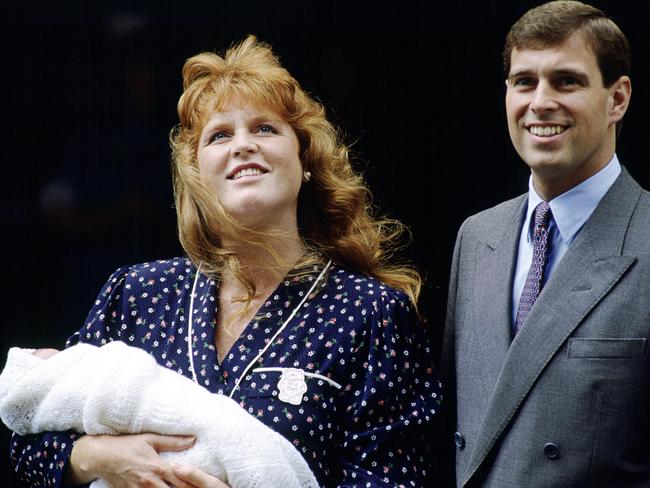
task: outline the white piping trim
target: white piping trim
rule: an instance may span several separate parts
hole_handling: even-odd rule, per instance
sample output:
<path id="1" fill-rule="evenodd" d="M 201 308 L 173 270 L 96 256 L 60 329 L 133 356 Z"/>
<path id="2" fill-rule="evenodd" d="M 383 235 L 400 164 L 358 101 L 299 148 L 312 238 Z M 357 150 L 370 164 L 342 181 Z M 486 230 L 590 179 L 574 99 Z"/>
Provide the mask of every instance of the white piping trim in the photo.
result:
<path id="1" fill-rule="evenodd" d="M 195 292 L 202 263 L 202 261 L 197 268 L 196 274 L 194 280 L 191 293 L 189 316 L 188 317 L 188 333 L 187 337 L 188 343 L 188 350 L 190 370 L 192 375 L 193 380 L 198 384 L 198 379 L 194 368 L 192 339 L 193 327 L 192 320 L 193 322 L 193 312 L 194 304 Z"/>
<path id="2" fill-rule="evenodd" d="M 294 309 L 288 318 L 276 332 L 266 345 L 246 367 L 237 380 L 229 396 L 232 399 L 235 392 L 238 388 L 242 380 L 252 366 L 266 351 L 270 347 L 281 332 L 285 329 L 287 325 L 297 312 L 302 306 L 331 265 L 332 261 L 330 259 L 314 282 L 308 292 L 304 296 L 299 304 Z"/>
<path id="3" fill-rule="evenodd" d="M 340 389 L 342 388 L 342 385 L 327 377 L 319 374 L 313 373 L 308 372 L 303 370 L 299 370 L 306 376 L 318 379 L 325 381 L 335 388 Z M 251 372 L 267 372 L 274 371 L 283 372 L 283 371 L 295 369 L 295 368 L 269 367 L 254 368 Z"/>

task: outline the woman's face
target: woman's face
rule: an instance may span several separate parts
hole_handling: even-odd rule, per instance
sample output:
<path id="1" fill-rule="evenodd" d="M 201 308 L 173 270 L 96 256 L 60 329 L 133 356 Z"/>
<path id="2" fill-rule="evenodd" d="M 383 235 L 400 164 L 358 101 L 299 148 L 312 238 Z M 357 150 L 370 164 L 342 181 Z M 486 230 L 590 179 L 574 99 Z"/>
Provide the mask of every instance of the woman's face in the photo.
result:
<path id="1" fill-rule="evenodd" d="M 214 191 L 221 204 L 238 222 L 259 230 L 272 228 L 297 233 L 297 202 L 302 179 L 302 166 L 299 157 L 299 142 L 291 126 L 274 111 L 265 107 L 233 100 L 221 110 L 210 114 L 199 138 L 197 157 L 201 176 Z"/>

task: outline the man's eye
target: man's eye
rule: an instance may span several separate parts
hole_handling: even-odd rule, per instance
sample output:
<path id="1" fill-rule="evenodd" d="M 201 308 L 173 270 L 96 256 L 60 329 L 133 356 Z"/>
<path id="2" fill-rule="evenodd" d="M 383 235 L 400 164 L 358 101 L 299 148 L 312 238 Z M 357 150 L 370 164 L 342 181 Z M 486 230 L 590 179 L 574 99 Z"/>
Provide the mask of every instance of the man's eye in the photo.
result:
<path id="1" fill-rule="evenodd" d="M 560 81 L 562 86 L 570 86 L 579 85 L 582 83 L 577 78 L 573 77 L 562 77 Z"/>
<path id="2" fill-rule="evenodd" d="M 513 81 L 513 85 L 515 86 L 524 87 L 534 86 L 535 82 L 532 78 L 518 78 Z"/>

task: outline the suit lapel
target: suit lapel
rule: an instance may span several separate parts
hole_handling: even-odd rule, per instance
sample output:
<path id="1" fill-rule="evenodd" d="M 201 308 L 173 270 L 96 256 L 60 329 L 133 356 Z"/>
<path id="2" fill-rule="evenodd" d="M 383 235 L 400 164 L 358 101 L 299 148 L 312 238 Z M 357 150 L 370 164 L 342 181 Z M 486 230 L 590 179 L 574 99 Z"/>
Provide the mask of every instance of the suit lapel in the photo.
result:
<path id="1" fill-rule="evenodd" d="M 481 347 L 473 351 L 476 356 L 473 360 L 476 366 L 480 365 L 485 376 L 495 381 L 510 348 L 510 336 L 512 283 L 519 236 L 519 232 L 512 232 L 513 228 L 520 228 L 525 215 L 527 199 L 525 195 L 513 202 L 500 226 L 493 225 L 486 229 L 477 244 L 474 282 L 472 303 L 477 307 L 473 312 L 474 322 L 480 324 L 490 324 L 490 327 L 480 327 Z M 477 330 L 469 330 L 468 333 L 477 334 Z"/>
<path id="2" fill-rule="evenodd" d="M 527 322 L 511 344 L 491 396 L 487 410 L 464 477 L 464 483 L 468 482 L 483 462 L 525 399 L 536 380 L 568 337 L 587 315 L 613 287 L 635 261 L 635 257 L 621 255 L 625 233 L 641 190 L 624 169 L 622 174 L 605 196 L 561 261 L 540 295 L 528 317 Z"/>

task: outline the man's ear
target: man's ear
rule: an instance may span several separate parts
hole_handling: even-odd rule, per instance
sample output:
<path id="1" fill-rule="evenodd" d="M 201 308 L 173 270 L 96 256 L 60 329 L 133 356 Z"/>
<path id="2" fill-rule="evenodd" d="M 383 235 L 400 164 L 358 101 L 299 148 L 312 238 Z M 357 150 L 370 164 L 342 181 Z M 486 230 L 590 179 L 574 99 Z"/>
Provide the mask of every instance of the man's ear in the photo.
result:
<path id="1" fill-rule="evenodd" d="M 610 123 L 615 124 L 622 119 L 628 108 L 631 95 L 631 82 L 629 76 L 621 76 L 618 80 L 613 83 L 609 89 L 609 111 Z"/>

